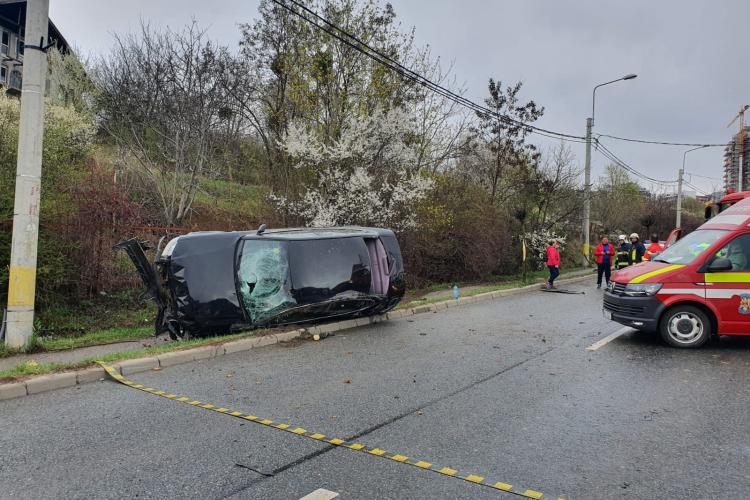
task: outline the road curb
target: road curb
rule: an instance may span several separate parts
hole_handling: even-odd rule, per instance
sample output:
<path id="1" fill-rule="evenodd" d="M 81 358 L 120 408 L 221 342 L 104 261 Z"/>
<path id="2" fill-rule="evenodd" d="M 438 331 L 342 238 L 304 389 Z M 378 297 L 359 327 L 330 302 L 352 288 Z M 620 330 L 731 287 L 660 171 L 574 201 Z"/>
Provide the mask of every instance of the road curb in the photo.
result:
<path id="1" fill-rule="evenodd" d="M 346 320 L 257 337 L 252 337 L 188 349 L 168 352 L 148 357 L 131 359 L 110 363 L 124 376 L 222 356 L 250 350 L 302 338 L 307 338 L 317 335 L 324 337 L 334 332 L 362 327 L 388 320 L 395 320 L 430 312 L 435 313 L 441 310 L 462 305 L 489 301 L 539 289 L 540 283 L 527 286 L 483 293 L 472 296 L 446 300 L 393 311 L 380 315 Z M 88 367 L 83 369 L 42 375 L 30 378 L 24 381 L 0 384 L 0 401 L 13 399 L 102 380 L 107 376 L 101 367 Z M 592 278 L 592 273 L 582 276 L 560 279 L 557 283 L 572 283 Z"/>

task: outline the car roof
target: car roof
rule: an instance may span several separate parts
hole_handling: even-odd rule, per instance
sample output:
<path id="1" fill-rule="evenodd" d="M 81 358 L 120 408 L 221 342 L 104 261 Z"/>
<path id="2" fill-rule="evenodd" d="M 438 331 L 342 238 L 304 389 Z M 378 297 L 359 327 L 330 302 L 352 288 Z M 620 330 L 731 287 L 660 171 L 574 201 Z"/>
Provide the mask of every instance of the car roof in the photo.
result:
<path id="1" fill-rule="evenodd" d="M 307 228 L 294 228 L 270 229 L 259 235 L 254 231 L 243 238 L 246 239 L 264 239 L 297 240 L 326 239 L 349 237 L 378 237 L 383 229 L 373 228 L 355 227 L 350 227 Z"/>
<path id="2" fill-rule="evenodd" d="M 287 240 L 304 240 L 325 239 L 355 237 L 370 237 L 374 238 L 388 234 L 393 234 L 391 230 L 380 228 L 349 226 L 341 226 L 339 227 L 313 228 L 285 228 L 267 229 L 262 234 L 258 234 L 257 231 L 240 231 L 226 232 L 216 231 L 194 232 L 189 233 L 182 238 L 187 237 L 191 239 L 204 237 L 211 238 L 258 239 Z"/>
<path id="3" fill-rule="evenodd" d="M 702 225 L 699 229 L 712 229 L 735 230 L 750 227 L 750 198 L 744 198 L 719 214 Z"/>

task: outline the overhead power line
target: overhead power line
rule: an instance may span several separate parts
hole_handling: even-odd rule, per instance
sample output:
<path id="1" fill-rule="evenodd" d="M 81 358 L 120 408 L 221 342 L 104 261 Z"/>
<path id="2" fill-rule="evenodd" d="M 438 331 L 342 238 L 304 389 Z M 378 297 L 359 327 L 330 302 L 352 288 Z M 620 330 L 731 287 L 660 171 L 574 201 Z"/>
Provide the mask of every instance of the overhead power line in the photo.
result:
<path id="1" fill-rule="evenodd" d="M 656 184 L 667 185 L 671 185 L 678 184 L 676 180 L 671 181 L 658 179 L 649 176 L 638 171 L 622 160 L 597 139 L 597 148 L 601 154 L 625 170 L 642 179 Z"/>
<path id="2" fill-rule="evenodd" d="M 683 180 L 683 182 L 686 186 L 691 188 L 695 190 L 695 191 L 704 195 L 710 196 L 711 194 L 700 188 L 688 182 Z"/>
<path id="3" fill-rule="evenodd" d="M 333 23 L 305 5 L 296 0 L 271 0 L 276 4 L 296 16 L 300 18 L 344 44 L 404 77 L 444 97 L 477 113 L 497 118 L 524 128 L 528 132 L 546 137 L 566 140 L 572 142 L 585 143 L 585 137 L 546 129 L 530 124 L 496 112 L 464 97 L 432 81 L 426 77 L 404 66 L 398 61 L 379 50 L 372 47 L 356 36 Z M 643 140 L 626 138 L 599 133 L 597 137 L 607 137 L 617 140 L 650 144 L 681 146 L 724 147 L 726 144 L 701 144 Z"/>
<path id="4" fill-rule="evenodd" d="M 726 147 L 727 143 L 721 144 L 690 143 L 669 142 L 665 141 L 646 140 L 627 138 L 621 137 L 605 134 L 597 134 L 597 137 L 605 137 L 617 140 L 638 143 L 658 145 L 679 146 L 708 147 Z"/>
<path id="5" fill-rule="evenodd" d="M 500 119 L 524 128 L 529 132 L 552 138 L 570 140 L 577 142 L 585 142 L 585 137 L 546 129 L 517 120 L 509 116 L 498 113 L 488 108 L 457 94 L 404 66 L 396 60 L 369 45 L 360 39 L 321 16 L 311 9 L 295 0 L 271 0 L 275 3 L 291 13 L 299 17 L 348 46 L 404 77 L 446 98 L 478 113 Z"/>
<path id="6" fill-rule="evenodd" d="M 724 179 L 720 178 L 713 177 L 707 176 L 691 173 L 686 173 L 687 175 L 705 179 L 719 181 L 723 182 Z"/>

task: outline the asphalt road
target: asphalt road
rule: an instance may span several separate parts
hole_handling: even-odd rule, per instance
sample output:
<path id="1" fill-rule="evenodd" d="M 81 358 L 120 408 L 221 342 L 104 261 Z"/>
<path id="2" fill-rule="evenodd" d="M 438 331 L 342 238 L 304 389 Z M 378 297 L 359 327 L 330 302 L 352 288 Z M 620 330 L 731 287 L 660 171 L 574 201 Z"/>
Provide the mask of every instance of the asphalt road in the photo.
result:
<path id="1" fill-rule="evenodd" d="M 138 382 L 340 438 L 355 438 L 364 444 L 568 498 L 750 498 L 750 339 L 729 339 L 697 351 L 676 350 L 661 345 L 650 335 L 629 332 L 592 353 L 584 348 L 621 328 L 601 317 L 599 293 L 587 283 L 567 287 L 587 292 L 584 296 L 535 292 L 348 331 L 318 342 L 301 342 L 251 351 L 134 376 Z M 335 447 L 234 418 L 176 403 L 107 381 L 0 403 L 0 498 L 171 498 L 296 499 L 321 487 L 339 493 L 342 498 L 512 498 L 508 494 L 350 450 Z"/>

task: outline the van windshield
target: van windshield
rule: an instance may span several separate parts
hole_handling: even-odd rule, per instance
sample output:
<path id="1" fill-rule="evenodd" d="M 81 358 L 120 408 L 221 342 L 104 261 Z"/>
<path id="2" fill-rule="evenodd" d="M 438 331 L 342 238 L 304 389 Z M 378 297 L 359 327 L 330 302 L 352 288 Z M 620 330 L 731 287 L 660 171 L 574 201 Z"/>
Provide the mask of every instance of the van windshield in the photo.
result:
<path id="1" fill-rule="evenodd" d="M 672 264 L 682 264 L 686 265 L 691 263 L 708 248 L 720 238 L 726 234 L 727 230 L 696 230 L 667 248 L 664 252 L 660 253 L 654 261 Z"/>

